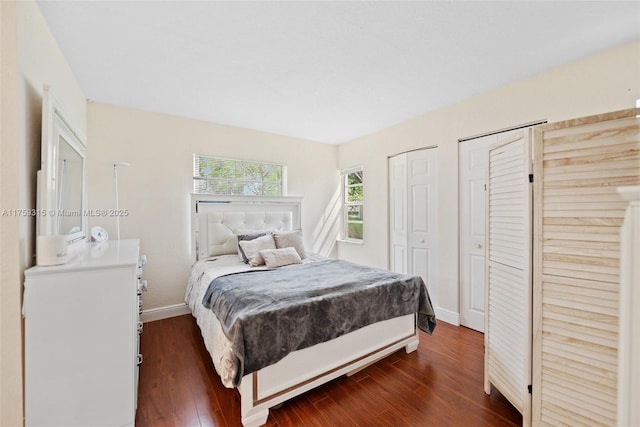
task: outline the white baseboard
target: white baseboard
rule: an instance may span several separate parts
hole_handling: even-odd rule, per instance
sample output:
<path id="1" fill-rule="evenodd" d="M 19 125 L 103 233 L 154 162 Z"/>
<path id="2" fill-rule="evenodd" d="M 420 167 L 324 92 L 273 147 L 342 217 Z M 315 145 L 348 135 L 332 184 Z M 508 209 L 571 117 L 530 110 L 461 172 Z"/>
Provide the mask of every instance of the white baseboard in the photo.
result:
<path id="1" fill-rule="evenodd" d="M 456 326 L 460 326 L 460 314 L 458 313 L 447 310 L 440 307 L 437 307 L 435 310 L 437 320 L 441 320 L 445 322 Z"/>
<path id="2" fill-rule="evenodd" d="M 144 323 L 159 320 L 178 316 L 191 313 L 190 308 L 186 304 L 182 303 L 183 304 L 177 304 L 145 310 L 142 311 L 141 319 Z"/>

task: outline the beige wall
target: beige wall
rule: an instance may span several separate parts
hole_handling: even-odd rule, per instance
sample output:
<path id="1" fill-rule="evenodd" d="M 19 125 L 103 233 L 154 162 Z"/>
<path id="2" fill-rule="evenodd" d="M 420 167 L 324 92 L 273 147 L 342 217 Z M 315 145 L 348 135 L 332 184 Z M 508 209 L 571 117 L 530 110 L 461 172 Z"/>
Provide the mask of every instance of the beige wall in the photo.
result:
<path id="1" fill-rule="evenodd" d="M 363 246 L 339 242 L 338 253 L 340 258 L 388 268 L 388 210 L 367 208 L 387 205 L 387 157 L 401 152 L 434 145 L 438 146 L 439 165 L 438 264 L 438 280 L 434 303 L 446 318 L 454 322 L 459 312 L 458 260 L 458 139 L 546 118 L 550 122 L 633 107 L 640 96 L 640 42 L 636 41 L 471 98 L 339 146 L 338 156 L 340 168 L 362 164 L 365 171 L 365 238 Z"/>
<path id="2" fill-rule="evenodd" d="M 73 73 L 52 36 L 36 3 L 32 1 L 2 2 L 2 147 L 0 151 L 1 170 L 0 200 L 2 209 L 32 209 L 36 207 L 36 172 L 40 165 L 42 90 L 44 84 L 50 85 L 54 94 L 75 126 L 82 131 L 86 131 L 86 100 Z M 0 358 L 0 425 L 5 426 L 21 425 L 23 413 L 22 366 L 22 324 L 20 315 L 22 295 L 23 270 L 34 264 L 35 222 L 34 217 L 2 217 L 0 228 L 1 279 L 0 286 L 0 319 L 2 336 Z"/>
<path id="3" fill-rule="evenodd" d="M 0 217 L 0 403 L 0 426 L 16 426 L 22 424 L 22 350 L 20 311 L 20 276 L 18 256 L 18 220 L 14 217 Z M 17 205 L 17 143 L 16 111 L 13 107 L 16 102 L 16 59 L 15 41 L 16 25 L 15 4 L 8 2 L 0 2 L 0 96 L 0 208 Z"/>
<path id="4" fill-rule="evenodd" d="M 94 103 L 88 103 L 88 177 L 89 207 L 95 209 L 107 209 L 115 207 L 113 168 L 113 162 L 128 162 L 131 166 L 118 168 L 119 196 L 119 208 L 129 210 L 129 216 L 120 218 L 120 238 L 141 238 L 141 252 L 149 256 L 144 275 L 150 285 L 144 299 L 145 309 L 163 307 L 184 303 L 184 292 L 191 262 L 190 245 L 190 196 L 193 174 L 192 157 L 193 153 L 232 158 L 284 163 L 288 171 L 288 196 L 304 196 L 302 222 L 305 246 L 317 252 L 322 239 L 335 246 L 335 232 L 328 233 L 329 237 L 321 231 L 328 221 L 324 214 L 330 206 L 338 185 L 337 150 L 335 146 L 211 123 Z M 114 217 L 90 218 L 90 226 L 100 224 L 106 228 L 111 238 L 116 238 L 116 222 Z"/>

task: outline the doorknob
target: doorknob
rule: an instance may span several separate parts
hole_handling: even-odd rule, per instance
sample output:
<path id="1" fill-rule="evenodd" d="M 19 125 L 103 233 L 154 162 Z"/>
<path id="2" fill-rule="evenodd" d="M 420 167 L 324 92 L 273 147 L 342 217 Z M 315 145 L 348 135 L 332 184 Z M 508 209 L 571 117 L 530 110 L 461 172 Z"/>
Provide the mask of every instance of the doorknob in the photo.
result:
<path id="1" fill-rule="evenodd" d="M 482 246 L 479 242 L 476 246 L 478 249 L 482 248 Z"/>

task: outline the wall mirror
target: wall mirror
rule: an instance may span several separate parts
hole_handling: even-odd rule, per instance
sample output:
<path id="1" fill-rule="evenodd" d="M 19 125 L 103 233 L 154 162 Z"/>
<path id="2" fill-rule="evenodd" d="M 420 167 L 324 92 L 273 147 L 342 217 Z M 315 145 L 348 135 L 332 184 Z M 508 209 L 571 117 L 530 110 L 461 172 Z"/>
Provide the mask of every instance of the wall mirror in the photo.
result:
<path id="1" fill-rule="evenodd" d="M 37 234 L 41 235 L 62 234 L 67 236 L 68 244 L 84 240 L 87 234 L 86 210 L 85 167 L 86 138 L 73 128 L 59 105 L 50 92 L 49 88 L 45 87 L 43 92 L 41 169 L 38 173 L 38 184 L 37 207 L 38 211 Z"/>

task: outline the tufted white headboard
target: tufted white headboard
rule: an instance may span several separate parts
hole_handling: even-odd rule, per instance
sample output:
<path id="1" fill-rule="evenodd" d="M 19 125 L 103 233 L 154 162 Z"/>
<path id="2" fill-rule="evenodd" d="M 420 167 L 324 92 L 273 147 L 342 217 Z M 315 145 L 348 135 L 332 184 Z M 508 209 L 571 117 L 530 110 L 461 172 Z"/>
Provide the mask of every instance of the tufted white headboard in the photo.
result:
<path id="1" fill-rule="evenodd" d="M 237 241 L 236 234 L 264 230 L 289 230 L 301 228 L 301 197 L 269 197 L 247 196 L 220 196 L 196 194 L 191 194 L 192 214 L 192 252 L 196 260 L 211 256 L 237 253 Z"/>

